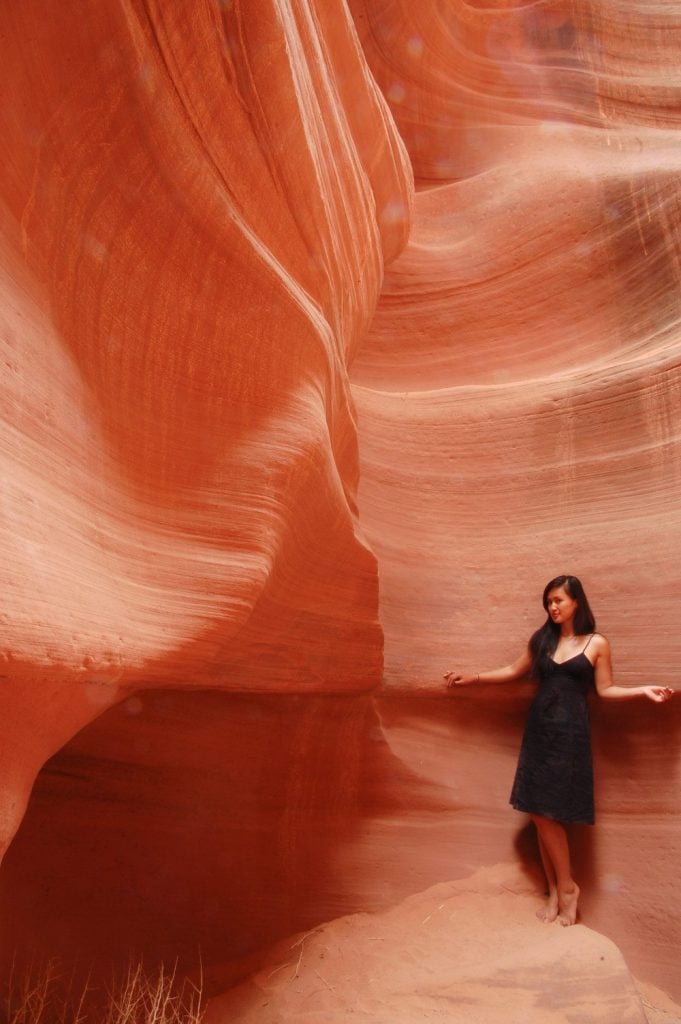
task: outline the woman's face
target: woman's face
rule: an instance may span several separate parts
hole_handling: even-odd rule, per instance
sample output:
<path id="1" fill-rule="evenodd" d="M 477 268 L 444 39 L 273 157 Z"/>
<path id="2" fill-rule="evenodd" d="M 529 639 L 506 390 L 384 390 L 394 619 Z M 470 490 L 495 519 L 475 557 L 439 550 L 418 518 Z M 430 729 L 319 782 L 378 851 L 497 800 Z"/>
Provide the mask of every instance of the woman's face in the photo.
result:
<path id="1" fill-rule="evenodd" d="M 578 607 L 578 602 L 573 599 L 567 592 L 562 585 L 550 591 L 547 597 L 547 609 L 550 616 L 554 622 L 562 626 L 571 623 Z"/>

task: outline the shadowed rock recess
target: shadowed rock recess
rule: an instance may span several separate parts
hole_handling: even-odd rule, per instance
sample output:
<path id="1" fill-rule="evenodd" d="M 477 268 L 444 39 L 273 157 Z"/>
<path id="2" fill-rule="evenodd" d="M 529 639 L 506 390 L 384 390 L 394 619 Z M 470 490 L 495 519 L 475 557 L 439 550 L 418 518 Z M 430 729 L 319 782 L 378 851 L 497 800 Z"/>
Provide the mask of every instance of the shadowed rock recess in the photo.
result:
<path id="1" fill-rule="evenodd" d="M 2 967 L 58 956 L 71 969 L 107 973 L 138 957 L 195 975 L 200 960 L 209 996 L 253 976 L 211 1005 L 212 1021 L 294 1020 L 314 1007 L 317 1019 L 405 1020 L 426 1009 L 446 1021 L 468 1004 L 485 1020 L 551 1020 L 658 1021 L 630 978 L 681 1001 L 679 707 L 632 703 L 593 707 L 598 826 L 573 833 L 584 924 L 564 935 L 533 922 L 538 858 L 524 819 L 506 805 L 530 685 L 445 693 L 441 674 L 451 667 L 485 669 L 514 659 L 542 617 L 539 597 L 545 581 L 562 571 L 578 573 L 615 652 L 617 681 L 676 685 L 681 657 L 677 602 L 681 594 L 681 15 L 677 3 L 618 0 L 423 0 L 119 0 L 62 4 L 9 0 L 0 33 L 5 159 L 0 162 L 0 582 L 0 810 Z M 446 920 L 426 940 L 413 922 L 446 909 Z M 355 979 L 369 959 L 381 993 Z M 293 945 L 305 934 L 327 971 Z M 483 975 L 465 934 L 491 958 Z"/>

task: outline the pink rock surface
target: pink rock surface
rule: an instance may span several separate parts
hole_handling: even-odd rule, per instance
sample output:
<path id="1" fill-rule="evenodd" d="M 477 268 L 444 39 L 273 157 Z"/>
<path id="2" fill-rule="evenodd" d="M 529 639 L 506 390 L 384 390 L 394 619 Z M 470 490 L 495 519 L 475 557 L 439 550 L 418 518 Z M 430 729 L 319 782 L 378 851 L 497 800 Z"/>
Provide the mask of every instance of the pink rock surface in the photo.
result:
<path id="1" fill-rule="evenodd" d="M 350 0 L 350 6 L 370 66 L 388 101 L 399 131 L 407 146 L 416 177 L 428 181 L 468 179 L 495 166 L 516 145 L 523 146 L 535 130 L 553 132 L 563 124 L 611 132 L 627 125 L 641 129 L 678 128 L 678 13 L 672 4 L 659 4 L 653 13 L 647 4 L 617 0 L 544 0 L 526 5 L 504 0 L 451 3 L 433 0 L 417 5 L 404 0 Z"/>
<path id="2" fill-rule="evenodd" d="M 615 651 L 618 680 L 676 684 L 679 663 L 680 445 L 678 11 L 608 0 L 527 4 L 293 0 L 62 6 L 56 12 L 30 0 L 7 11 L 0 47 L 6 85 L 1 127 L 12 157 L 0 166 L 0 293 L 3 402 L 0 422 L 3 714 L 1 843 L 14 835 L 41 764 L 109 706 L 124 699 L 48 764 L 3 872 L 4 945 L 124 960 L 131 949 L 190 962 L 200 939 L 214 965 L 353 909 L 377 910 L 446 879 L 532 851 L 506 802 L 528 690 L 443 695 L 442 671 L 508 662 L 540 621 L 540 589 L 558 571 L 578 572 Z M 678 996 L 678 710 L 635 705 L 595 711 L 599 825 L 575 843 L 586 920 L 618 943 L 635 973 Z M 209 709 L 158 714 L 139 686 L 164 688 L 231 691 L 239 709 Z M 191 875 L 198 837 L 204 866 Z M 384 678 L 386 694 L 368 697 Z"/>
<path id="3" fill-rule="evenodd" d="M 617 681 L 677 684 L 680 658 L 675 597 L 680 593 L 681 519 L 678 500 L 680 391 L 678 118 L 669 104 L 681 84 L 671 56 L 677 39 L 671 8 L 661 9 L 659 23 L 622 4 L 430 7 L 431 22 L 422 6 L 356 3 L 354 9 L 371 66 L 387 94 L 420 182 L 408 246 L 387 272 L 376 318 L 353 367 L 362 451 L 360 508 L 367 535 L 379 559 L 386 684 L 397 689 L 432 688 L 447 668 L 482 670 L 513 661 L 542 617 L 539 599 L 545 582 L 560 572 L 575 572 L 585 583 L 600 629 L 613 643 Z M 631 964 L 664 982 L 681 947 L 675 922 L 680 907 L 674 867 L 678 852 L 677 709 L 666 724 L 639 706 L 597 708 L 596 746 L 600 817 L 586 871 L 592 884 L 627 896 L 625 901 L 599 900 L 588 907 L 596 926 L 621 943 Z M 466 779 L 460 797 L 485 824 L 491 850 L 503 818 L 516 747 L 502 753 L 512 734 L 496 718 L 488 731 L 481 717 L 469 755 L 463 728 L 454 754 L 448 739 L 426 759 L 438 782 Z M 412 709 L 403 735 L 405 762 L 414 767 L 424 755 L 423 721 Z M 479 778 L 498 764 L 503 782 L 490 802 Z M 510 712 L 516 698 L 497 689 L 490 700 Z"/>
<path id="4" fill-rule="evenodd" d="M 2 206 L 3 412 L 0 455 L 6 487 L 2 510 L 3 664 L 9 683 L 2 693 L 3 717 L 12 723 L 12 740 L 2 750 L 2 778 L 15 780 L 0 816 L 5 843 L 11 837 L 36 770 L 80 726 L 139 683 L 283 691 L 364 690 L 380 682 L 382 637 L 377 618 L 377 566 L 356 518 L 357 440 L 345 366 L 372 318 L 386 260 L 395 255 L 406 237 L 412 184 L 410 165 L 342 5 L 265 3 L 245 14 L 238 5 L 152 4 L 147 8 L 90 3 L 52 12 L 32 1 L 9 10 L 1 46 L 9 101 L 3 106 L 3 134 L 12 154 L 0 171 Z"/>
<path id="5" fill-rule="evenodd" d="M 479 873 L 464 881 L 436 886 L 379 915 L 357 915 L 332 922 L 280 945 L 270 967 L 208 1006 L 205 1024 L 273 1024 L 312 1020 L 324 1024 L 341 1020 L 410 1022 L 429 1018 L 455 1024 L 559 1024 L 580 1020 L 617 1024 L 645 1024 L 647 1019 L 639 994 L 618 949 L 608 939 L 580 925 L 574 928 L 541 925 L 531 912 L 538 899 L 519 872 L 501 867 Z"/>

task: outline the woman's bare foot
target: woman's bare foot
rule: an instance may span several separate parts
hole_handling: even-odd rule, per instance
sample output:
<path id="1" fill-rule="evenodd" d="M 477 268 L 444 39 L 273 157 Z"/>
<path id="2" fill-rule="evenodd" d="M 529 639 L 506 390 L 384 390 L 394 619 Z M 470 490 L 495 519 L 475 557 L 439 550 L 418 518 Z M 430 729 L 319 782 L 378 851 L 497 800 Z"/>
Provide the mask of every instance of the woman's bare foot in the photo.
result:
<path id="1" fill-rule="evenodd" d="M 573 887 L 568 890 L 564 890 L 560 891 L 558 900 L 559 906 L 559 913 L 558 920 L 562 926 L 570 926 L 576 924 L 577 914 L 577 907 L 580 890 L 576 883 L 573 883 Z"/>
<path id="2" fill-rule="evenodd" d="M 536 915 L 539 920 L 546 923 L 550 923 L 556 920 L 559 908 L 558 901 L 558 895 L 557 890 L 550 890 L 546 904 L 536 911 Z"/>

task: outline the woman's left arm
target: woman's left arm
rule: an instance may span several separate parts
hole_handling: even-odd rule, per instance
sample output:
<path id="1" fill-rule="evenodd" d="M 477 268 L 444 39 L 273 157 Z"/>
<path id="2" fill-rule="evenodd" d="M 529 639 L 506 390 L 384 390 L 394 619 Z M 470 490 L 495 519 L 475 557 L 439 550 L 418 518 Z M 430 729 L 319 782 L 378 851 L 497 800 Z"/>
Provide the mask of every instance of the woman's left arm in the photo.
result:
<path id="1" fill-rule="evenodd" d="M 626 700 L 638 697 L 645 697 L 655 702 L 661 703 L 670 698 L 674 692 L 670 687 L 653 685 L 628 687 L 618 686 L 613 683 L 611 652 L 610 645 L 606 638 L 599 634 L 594 636 L 592 644 L 596 657 L 594 664 L 596 689 L 600 697 L 609 700 Z"/>

